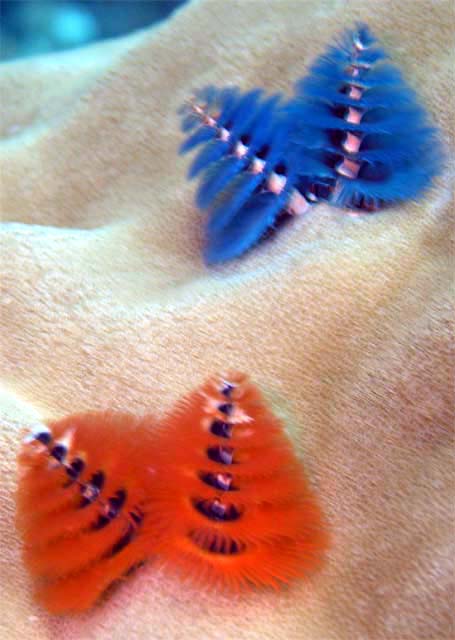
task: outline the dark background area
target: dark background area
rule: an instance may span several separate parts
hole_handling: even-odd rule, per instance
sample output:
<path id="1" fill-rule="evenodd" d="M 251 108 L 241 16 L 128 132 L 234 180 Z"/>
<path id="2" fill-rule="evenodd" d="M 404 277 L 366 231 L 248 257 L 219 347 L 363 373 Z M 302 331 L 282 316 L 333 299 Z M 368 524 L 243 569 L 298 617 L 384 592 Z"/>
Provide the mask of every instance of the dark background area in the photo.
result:
<path id="1" fill-rule="evenodd" d="M 150 26 L 167 18 L 188 0 L 0 0 L 0 61 L 48 53 L 73 48 L 104 39 L 125 35 L 135 30 Z"/>

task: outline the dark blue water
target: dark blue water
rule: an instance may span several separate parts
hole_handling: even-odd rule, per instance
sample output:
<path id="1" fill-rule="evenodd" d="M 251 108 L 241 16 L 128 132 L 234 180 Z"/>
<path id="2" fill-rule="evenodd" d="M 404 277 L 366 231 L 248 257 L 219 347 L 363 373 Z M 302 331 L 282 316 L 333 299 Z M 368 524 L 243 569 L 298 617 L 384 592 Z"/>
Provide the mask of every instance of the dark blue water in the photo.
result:
<path id="1" fill-rule="evenodd" d="M 6 60 L 25 57 L 70 49 L 104 39 L 125 35 L 138 29 L 150 26 L 168 18 L 173 11 L 189 0 L 30 0 L 0 0 L 0 60 Z"/>

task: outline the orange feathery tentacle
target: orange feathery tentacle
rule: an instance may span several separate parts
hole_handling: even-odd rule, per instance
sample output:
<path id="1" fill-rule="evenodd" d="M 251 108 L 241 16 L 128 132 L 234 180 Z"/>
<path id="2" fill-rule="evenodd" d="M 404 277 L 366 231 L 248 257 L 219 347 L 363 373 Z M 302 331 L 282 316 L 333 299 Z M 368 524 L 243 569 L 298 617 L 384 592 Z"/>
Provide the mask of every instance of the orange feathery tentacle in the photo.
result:
<path id="1" fill-rule="evenodd" d="M 156 472 L 153 462 L 153 432 L 147 418 L 140 420 L 128 414 L 108 412 L 71 416 L 42 428 L 27 438 L 18 456 L 19 484 L 17 495 L 17 524 L 24 541 L 24 560 L 34 578 L 38 599 L 50 610 L 57 613 L 79 611 L 92 606 L 110 584 L 123 576 L 128 569 L 144 561 L 153 546 L 155 531 L 144 525 L 144 510 Z"/>
<path id="2" fill-rule="evenodd" d="M 180 403 L 157 431 L 156 458 L 160 471 L 153 488 L 153 513 L 149 516 L 160 522 L 167 534 L 159 540 L 157 550 L 169 563 L 181 568 L 182 572 L 202 583 L 238 588 L 264 585 L 276 588 L 293 578 L 304 575 L 319 565 L 328 542 L 321 511 L 280 423 L 266 407 L 259 393 L 243 375 L 234 374 L 212 379 Z"/>
<path id="3" fill-rule="evenodd" d="M 143 545 L 144 540 L 139 540 L 142 536 L 138 533 L 138 538 L 111 557 L 106 557 L 80 571 L 68 575 L 63 578 L 49 582 L 38 584 L 36 593 L 38 601 L 52 613 L 75 613 L 83 611 L 93 606 L 99 596 L 108 590 L 112 584 L 122 580 L 129 574 L 130 570 L 141 564 L 149 553 L 148 543 Z"/>

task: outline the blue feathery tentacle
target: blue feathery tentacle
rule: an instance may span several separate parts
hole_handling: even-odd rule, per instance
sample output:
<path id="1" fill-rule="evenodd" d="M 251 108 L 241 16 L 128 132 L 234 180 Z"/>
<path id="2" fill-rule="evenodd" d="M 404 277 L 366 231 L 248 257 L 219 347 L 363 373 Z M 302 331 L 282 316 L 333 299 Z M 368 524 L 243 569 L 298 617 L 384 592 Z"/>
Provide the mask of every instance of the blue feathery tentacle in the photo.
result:
<path id="1" fill-rule="evenodd" d="M 285 103 L 280 95 L 265 96 L 261 90 L 255 90 L 242 94 L 236 88 L 219 90 L 209 86 L 197 95 L 198 102 L 189 103 L 184 113 L 183 128 L 191 133 L 180 149 L 182 154 L 200 144 L 204 145 L 193 160 L 189 170 L 189 178 L 203 173 L 196 195 L 196 203 L 202 209 L 210 209 L 206 232 L 205 260 L 210 264 L 225 261 L 240 255 L 261 239 L 283 210 L 305 209 L 309 204 L 301 194 L 295 193 L 299 176 L 293 168 L 292 153 L 289 148 L 295 123 L 294 107 Z M 318 164 L 313 157 L 307 161 L 314 167 Z M 300 153 L 299 148 L 294 144 L 296 152 Z"/>
<path id="2" fill-rule="evenodd" d="M 297 99 L 296 110 L 299 123 L 294 141 L 302 147 L 301 157 L 316 155 L 332 172 L 332 185 L 329 200 L 334 205 L 373 211 L 391 203 L 419 197 L 440 170 L 442 153 L 435 128 L 429 125 L 425 110 L 418 104 L 415 94 L 407 85 L 400 72 L 387 61 L 387 55 L 379 46 L 366 25 L 359 25 L 356 30 L 348 32 L 339 46 L 332 47 L 311 66 L 309 75 L 297 83 L 296 92 Z"/>

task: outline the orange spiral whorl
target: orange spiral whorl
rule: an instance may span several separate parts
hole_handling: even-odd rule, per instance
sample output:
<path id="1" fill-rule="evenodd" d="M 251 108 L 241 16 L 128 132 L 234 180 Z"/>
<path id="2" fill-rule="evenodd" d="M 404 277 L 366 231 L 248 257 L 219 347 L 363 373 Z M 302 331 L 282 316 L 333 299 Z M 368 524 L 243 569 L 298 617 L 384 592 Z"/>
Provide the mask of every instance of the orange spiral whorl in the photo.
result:
<path id="1" fill-rule="evenodd" d="M 106 411 L 70 416 L 40 429 L 25 440 L 18 457 L 19 479 L 17 495 L 17 526 L 22 536 L 24 561 L 34 579 L 37 599 L 51 612 L 62 613 L 82 611 L 93 605 L 108 587 L 146 557 L 154 539 L 144 522 L 144 509 L 155 470 L 149 467 L 153 446 L 147 420 L 140 420 L 131 415 Z"/>
<path id="2" fill-rule="evenodd" d="M 233 374 L 212 379 L 181 403 L 158 430 L 156 446 L 159 476 L 154 487 L 153 516 L 160 521 L 166 534 L 159 543 L 158 550 L 169 562 L 200 583 L 238 588 L 255 585 L 278 586 L 313 569 L 319 562 L 327 543 L 320 509 L 307 484 L 301 467 L 279 421 L 267 410 L 258 391 L 242 375 Z"/>

